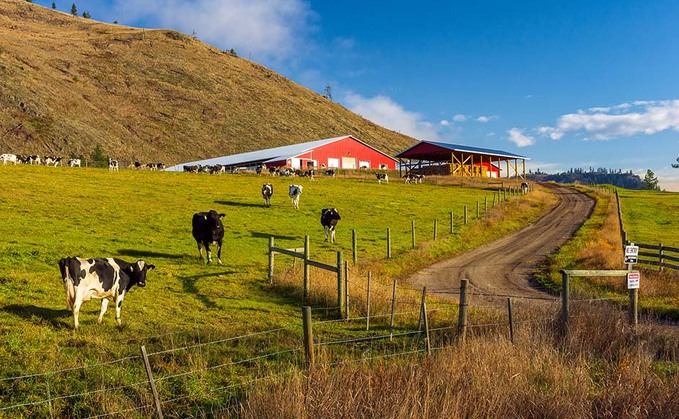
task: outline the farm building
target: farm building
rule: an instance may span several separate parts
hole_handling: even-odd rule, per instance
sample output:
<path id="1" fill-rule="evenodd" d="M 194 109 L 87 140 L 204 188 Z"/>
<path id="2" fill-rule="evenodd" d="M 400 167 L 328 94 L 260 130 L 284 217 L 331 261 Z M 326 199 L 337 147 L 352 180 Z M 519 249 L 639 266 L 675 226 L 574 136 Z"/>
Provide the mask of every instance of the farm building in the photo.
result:
<path id="1" fill-rule="evenodd" d="M 439 142 L 423 141 L 397 154 L 401 169 L 408 173 L 435 174 L 468 177 L 507 178 L 525 179 L 525 162 L 529 158 L 504 151 Z"/>
<path id="2" fill-rule="evenodd" d="M 214 165 L 219 164 L 226 166 L 227 170 L 244 169 L 254 169 L 262 163 L 269 167 L 287 167 L 300 170 L 329 168 L 344 169 L 354 169 L 358 168 L 396 170 L 396 160 L 373 147 L 351 136 L 343 136 L 262 150 L 178 164 L 165 169 L 171 171 L 182 171 L 184 165 Z"/>

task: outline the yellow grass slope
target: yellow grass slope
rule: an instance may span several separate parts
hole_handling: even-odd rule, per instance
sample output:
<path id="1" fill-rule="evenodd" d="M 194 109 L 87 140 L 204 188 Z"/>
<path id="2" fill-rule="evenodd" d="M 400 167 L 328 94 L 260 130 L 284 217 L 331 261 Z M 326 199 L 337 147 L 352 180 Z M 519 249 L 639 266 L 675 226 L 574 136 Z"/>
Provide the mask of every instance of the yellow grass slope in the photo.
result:
<path id="1" fill-rule="evenodd" d="M 232 55 L 178 32 L 167 30 L 145 30 L 104 23 L 69 15 L 20 0 L 3 0 L 0 4 L 0 152 L 91 156 L 93 148 L 99 144 L 105 153 L 118 157 L 124 164 L 136 159 L 143 161 L 162 161 L 167 164 L 296 143 L 347 134 L 355 136 L 392 155 L 413 144 L 414 139 L 383 128 L 262 66 Z"/>

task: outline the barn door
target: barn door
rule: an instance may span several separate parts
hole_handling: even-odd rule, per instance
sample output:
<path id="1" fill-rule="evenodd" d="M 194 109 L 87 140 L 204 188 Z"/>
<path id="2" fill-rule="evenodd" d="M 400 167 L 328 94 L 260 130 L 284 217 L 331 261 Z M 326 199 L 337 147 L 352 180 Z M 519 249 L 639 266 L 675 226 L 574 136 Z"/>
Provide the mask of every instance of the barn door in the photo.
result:
<path id="1" fill-rule="evenodd" d="M 350 157 L 342 157 L 342 168 L 347 169 L 355 169 L 356 167 L 356 158 Z"/>

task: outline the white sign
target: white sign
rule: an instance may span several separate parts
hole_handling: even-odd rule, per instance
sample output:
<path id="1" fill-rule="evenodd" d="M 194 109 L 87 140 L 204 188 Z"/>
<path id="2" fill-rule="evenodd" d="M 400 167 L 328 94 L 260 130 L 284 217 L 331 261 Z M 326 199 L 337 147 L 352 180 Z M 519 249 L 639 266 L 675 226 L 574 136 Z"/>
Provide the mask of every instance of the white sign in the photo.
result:
<path id="1" fill-rule="evenodd" d="M 627 288 L 630 289 L 639 289 L 640 279 L 640 273 L 638 272 L 629 272 L 627 275 Z"/>
<path id="2" fill-rule="evenodd" d="M 639 247 L 635 245 L 632 242 L 632 244 L 625 246 L 625 263 L 628 264 L 636 264 L 638 261 Z"/>

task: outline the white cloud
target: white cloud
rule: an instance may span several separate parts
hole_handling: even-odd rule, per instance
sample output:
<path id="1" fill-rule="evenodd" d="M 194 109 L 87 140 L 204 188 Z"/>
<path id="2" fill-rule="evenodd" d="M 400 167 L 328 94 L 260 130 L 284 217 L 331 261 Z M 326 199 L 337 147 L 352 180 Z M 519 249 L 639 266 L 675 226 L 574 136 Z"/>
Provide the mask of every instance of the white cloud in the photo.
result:
<path id="1" fill-rule="evenodd" d="M 466 121 L 467 117 L 465 115 L 461 114 L 457 114 L 453 116 L 453 121 L 458 122 L 462 122 Z"/>
<path id="2" fill-rule="evenodd" d="M 438 123 L 442 126 L 446 127 L 450 125 L 450 122 L 447 120 L 442 120 Z"/>
<path id="3" fill-rule="evenodd" d="M 486 122 L 490 121 L 490 118 L 486 116 L 478 116 L 480 117 L 476 118 L 477 121 L 482 123 L 486 123 Z"/>
<path id="4" fill-rule="evenodd" d="M 309 1 L 300 0 L 279 0 L 275 1 L 261 0 L 116 0 L 115 12 L 129 22 L 146 22 L 164 28 L 172 28 L 191 35 L 194 30 L 199 39 L 212 45 L 225 49 L 234 48 L 238 54 L 248 57 L 251 53 L 260 61 L 268 59 L 281 59 L 300 49 L 305 33 L 311 29 L 314 14 L 310 9 Z"/>
<path id="5" fill-rule="evenodd" d="M 380 95 L 370 98 L 366 98 L 358 94 L 353 93 L 349 93 L 344 96 L 344 101 L 350 110 L 386 128 L 420 139 L 437 140 L 438 136 L 434 124 L 424 120 L 420 114 L 408 111 L 388 97 Z"/>
<path id="6" fill-rule="evenodd" d="M 519 147 L 523 147 L 533 145 L 535 141 L 534 137 L 524 134 L 522 130 L 518 128 L 513 128 L 507 131 L 509 135 L 508 140 L 515 144 Z"/>
<path id="7" fill-rule="evenodd" d="M 538 127 L 538 132 L 551 138 L 557 140 L 568 134 L 583 134 L 588 138 L 600 140 L 644 134 L 649 135 L 671 129 L 679 132 L 679 100 L 667 100 L 663 101 L 637 101 L 629 103 L 625 103 L 609 107 L 596 107 L 585 110 L 579 110 L 575 113 L 563 115 L 557 119 L 556 127 Z"/>

